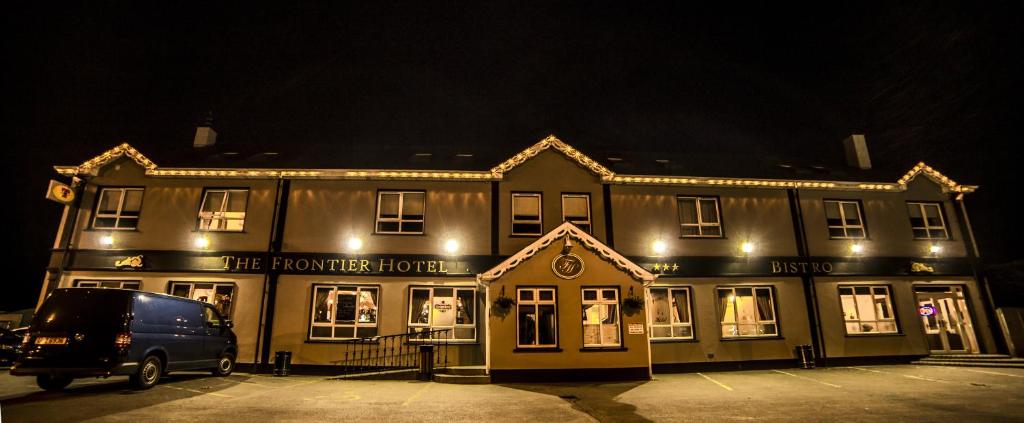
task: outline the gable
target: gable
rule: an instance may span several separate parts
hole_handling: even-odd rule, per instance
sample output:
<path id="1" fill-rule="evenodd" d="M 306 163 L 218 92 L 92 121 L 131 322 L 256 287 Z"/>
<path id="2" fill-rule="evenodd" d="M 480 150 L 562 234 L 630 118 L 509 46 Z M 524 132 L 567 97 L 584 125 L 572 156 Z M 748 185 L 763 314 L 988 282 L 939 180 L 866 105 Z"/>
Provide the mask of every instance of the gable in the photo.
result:
<path id="1" fill-rule="evenodd" d="M 598 176 L 603 180 L 609 180 L 615 176 L 613 172 L 576 149 L 563 142 L 553 135 L 549 136 L 524 150 L 491 169 L 491 173 L 500 178 L 506 173 L 522 165 L 542 152 L 550 149 L 558 152 L 567 159 Z"/>

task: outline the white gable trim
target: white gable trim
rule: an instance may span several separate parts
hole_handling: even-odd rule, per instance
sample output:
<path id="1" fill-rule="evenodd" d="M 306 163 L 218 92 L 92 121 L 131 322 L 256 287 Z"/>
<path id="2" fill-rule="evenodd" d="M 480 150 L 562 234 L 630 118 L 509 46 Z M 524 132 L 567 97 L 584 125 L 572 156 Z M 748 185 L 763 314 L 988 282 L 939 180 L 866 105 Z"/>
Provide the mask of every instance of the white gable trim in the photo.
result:
<path id="1" fill-rule="evenodd" d="M 641 282 L 646 286 L 654 282 L 656 276 L 626 258 L 589 234 L 569 222 L 565 222 L 559 226 L 488 271 L 477 275 L 477 280 L 484 284 L 488 284 L 504 275 L 549 246 L 552 242 L 562 239 L 567 236 L 579 242 L 579 244 L 592 251 L 604 259 L 610 262 L 619 269 L 627 273 L 634 279 Z"/>

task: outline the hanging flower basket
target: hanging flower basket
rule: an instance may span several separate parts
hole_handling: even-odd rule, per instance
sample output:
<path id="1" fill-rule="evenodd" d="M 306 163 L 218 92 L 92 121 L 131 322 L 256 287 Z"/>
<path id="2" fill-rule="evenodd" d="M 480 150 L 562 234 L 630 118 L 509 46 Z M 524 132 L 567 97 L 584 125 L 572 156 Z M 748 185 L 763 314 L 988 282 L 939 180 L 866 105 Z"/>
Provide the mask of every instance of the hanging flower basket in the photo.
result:
<path id="1" fill-rule="evenodd" d="M 639 296 L 633 294 L 633 291 L 631 287 L 629 295 L 623 298 L 622 303 L 622 307 L 623 311 L 626 315 L 631 316 L 643 310 L 645 301 L 643 297 Z"/>
<path id="2" fill-rule="evenodd" d="M 493 304 L 492 313 L 496 316 L 504 318 L 510 312 L 512 308 L 516 303 L 514 299 L 505 295 L 504 287 L 502 287 L 501 293 L 494 299 Z"/>

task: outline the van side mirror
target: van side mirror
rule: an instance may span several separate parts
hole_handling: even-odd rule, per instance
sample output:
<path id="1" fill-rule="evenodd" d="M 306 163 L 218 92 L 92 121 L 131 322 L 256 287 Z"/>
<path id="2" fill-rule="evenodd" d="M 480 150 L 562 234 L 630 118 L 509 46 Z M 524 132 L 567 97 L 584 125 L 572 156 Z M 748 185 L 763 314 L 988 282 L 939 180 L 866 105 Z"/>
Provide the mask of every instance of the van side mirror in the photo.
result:
<path id="1" fill-rule="evenodd" d="M 221 324 L 221 327 L 229 328 L 233 328 L 233 322 L 229 319 L 224 319 Z"/>

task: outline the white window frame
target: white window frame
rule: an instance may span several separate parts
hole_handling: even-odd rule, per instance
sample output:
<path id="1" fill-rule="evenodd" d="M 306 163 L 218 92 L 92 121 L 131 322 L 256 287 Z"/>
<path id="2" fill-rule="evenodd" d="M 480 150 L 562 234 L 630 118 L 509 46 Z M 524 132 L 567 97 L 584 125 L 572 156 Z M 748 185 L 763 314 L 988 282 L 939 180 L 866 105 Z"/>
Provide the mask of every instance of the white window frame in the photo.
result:
<path id="1" fill-rule="evenodd" d="M 465 286 L 410 286 L 408 292 L 408 311 L 406 318 L 407 332 L 411 334 L 415 333 L 412 329 L 420 329 L 435 330 L 450 329 L 448 343 L 473 343 L 477 341 L 478 335 L 477 324 L 480 318 L 476 305 L 478 292 L 477 287 Z M 428 323 L 413 323 L 413 292 L 416 290 L 428 290 L 429 292 L 427 303 L 433 307 L 435 289 L 453 289 L 453 313 L 457 313 L 456 305 L 459 291 L 471 291 L 473 294 L 471 307 L 472 307 L 473 322 L 469 324 L 461 324 L 457 323 L 457 317 L 453 317 L 453 324 L 450 326 L 439 326 L 434 324 L 433 319 L 433 312 L 429 313 Z M 455 338 L 457 329 L 473 329 L 473 338 Z M 432 341 L 429 339 L 417 339 L 410 337 L 408 342 L 427 342 Z"/>
<path id="2" fill-rule="evenodd" d="M 313 284 L 312 290 L 310 313 L 310 325 L 307 336 L 309 340 L 344 340 L 362 338 L 358 336 L 360 328 L 373 328 L 378 330 L 372 336 L 379 336 L 381 292 L 380 286 L 372 285 L 328 284 Z M 362 292 L 372 290 L 376 291 L 375 307 L 376 311 L 374 322 L 358 322 L 358 308 L 357 317 L 352 323 L 337 323 L 335 305 L 329 306 L 328 311 L 330 322 L 316 322 L 316 308 L 317 290 L 329 288 L 331 293 L 327 300 L 332 303 L 336 301 L 338 291 L 355 291 L 357 306 Z M 328 337 L 320 337 L 312 335 L 315 327 L 330 327 L 332 336 Z M 334 335 L 337 328 L 351 329 L 352 337 L 338 337 Z"/>
<path id="3" fill-rule="evenodd" d="M 553 348 L 558 346 L 558 321 L 557 290 L 552 287 L 538 287 L 534 288 L 517 288 L 516 319 L 516 335 L 518 348 Z M 553 306 L 555 323 L 554 342 L 550 344 L 540 344 L 540 323 L 535 324 L 534 333 L 535 344 L 523 344 L 519 338 L 519 321 L 520 309 L 526 307 L 532 307 L 534 311 L 534 316 L 539 317 L 539 309 L 541 305 L 548 305 Z M 540 291 L 550 291 L 552 294 L 552 300 L 540 300 Z M 531 291 L 533 295 L 533 300 L 523 300 L 521 293 L 525 291 Z"/>
<path id="4" fill-rule="evenodd" d="M 913 235 L 915 240 L 946 240 L 950 239 L 950 231 L 946 222 L 943 209 L 943 203 L 939 202 L 907 202 L 908 207 L 917 207 L 921 214 L 924 226 L 914 226 L 911 221 L 912 230 L 924 230 L 927 235 L 926 237 L 919 237 L 915 234 Z M 936 208 L 942 226 L 935 226 L 929 225 L 926 209 L 928 206 Z M 942 230 L 944 237 L 932 237 L 930 232 Z M 908 208 L 908 217 L 910 217 L 909 212 Z"/>
<path id="5" fill-rule="evenodd" d="M 425 229 L 425 221 L 427 196 L 426 191 L 410 190 L 380 190 L 377 194 L 377 201 L 375 227 L 375 233 L 380 234 L 413 235 L 420 235 L 424 233 Z M 405 204 L 405 198 L 407 194 L 421 194 L 423 197 L 423 213 L 420 219 L 402 219 Z M 399 200 L 398 213 L 396 218 L 387 218 L 381 217 L 381 209 L 382 199 L 384 195 L 399 195 Z M 383 231 L 379 229 L 382 222 L 394 222 L 398 223 L 398 231 Z M 402 231 L 404 223 L 421 223 L 421 231 Z"/>
<path id="6" fill-rule="evenodd" d="M 140 202 L 138 216 L 122 216 L 126 196 L 129 191 L 140 191 L 144 197 L 144 188 L 118 187 L 109 187 L 107 188 L 101 188 L 96 198 L 95 212 L 93 217 L 92 224 L 92 229 L 111 230 L 137 230 L 139 221 L 141 217 L 142 199 Z M 120 191 L 120 197 L 116 212 L 112 214 L 101 214 L 100 208 L 105 192 Z M 109 219 L 114 218 L 114 223 L 112 227 L 103 227 L 97 226 L 98 219 Z M 131 227 L 119 227 L 119 224 L 122 219 L 129 220 L 134 220 L 135 224 Z"/>
<path id="7" fill-rule="evenodd" d="M 568 221 L 565 210 L 566 210 L 565 202 L 567 198 L 584 198 L 586 201 L 586 220 L 573 220 L 572 223 L 578 226 L 585 225 L 588 233 L 592 233 L 593 231 L 592 227 L 591 204 L 590 194 L 580 193 L 575 194 L 571 193 L 564 193 L 561 195 L 562 217 L 563 221 Z"/>
<path id="8" fill-rule="evenodd" d="M 617 334 L 617 343 L 604 343 L 606 327 L 604 323 L 597 324 L 599 331 L 599 339 L 603 342 L 596 344 L 589 344 L 585 343 L 585 335 L 588 324 L 584 315 L 581 327 L 583 331 L 583 348 L 598 348 L 621 347 L 623 340 L 621 327 L 622 323 L 622 316 L 621 305 L 619 301 L 620 292 L 618 287 L 589 287 L 587 288 L 581 288 L 581 301 L 582 305 L 581 309 L 585 311 L 585 305 L 614 305 L 616 316 L 615 330 Z M 615 294 L 615 299 L 609 300 L 603 297 L 603 291 L 613 291 Z M 586 300 L 586 291 L 595 291 L 597 295 L 595 300 Z M 590 324 L 591 327 L 596 325 Z"/>
<path id="9" fill-rule="evenodd" d="M 843 200 L 824 200 L 826 223 L 829 230 L 829 235 L 830 239 L 867 239 L 867 234 L 863 214 L 859 201 Z M 838 208 L 840 221 L 840 225 L 833 225 L 828 223 L 828 207 L 829 203 L 835 203 Z M 856 207 L 857 213 L 857 225 L 851 225 L 847 224 L 846 210 L 843 205 L 852 204 Z M 850 229 L 860 229 L 862 236 L 852 236 L 848 233 Z M 831 229 L 842 229 L 844 236 L 832 236 Z"/>
<path id="10" fill-rule="evenodd" d="M 539 236 L 543 234 L 543 195 L 540 193 L 534 193 L 519 192 L 511 194 L 511 219 L 512 225 L 509 232 L 513 235 L 530 236 Z M 516 219 L 515 208 L 516 198 L 534 197 L 537 198 L 538 209 L 537 210 L 537 219 Z M 516 232 L 516 224 L 536 224 L 538 228 L 537 232 Z"/>
<path id="11" fill-rule="evenodd" d="M 677 208 L 677 216 L 680 226 L 680 236 L 684 238 L 723 238 L 724 234 L 720 202 L 718 197 L 698 196 L 677 196 L 676 200 Z M 682 221 L 682 217 L 680 203 L 685 200 L 695 200 L 697 223 L 686 223 Z M 703 214 L 701 206 L 701 201 L 713 201 L 715 206 L 717 222 L 704 222 Z M 686 227 L 696 227 L 699 234 L 685 234 L 682 229 Z M 718 227 L 718 234 L 705 234 L 705 228 L 710 227 Z"/>
<path id="12" fill-rule="evenodd" d="M 214 188 L 204 190 L 198 214 L 198 231 L 221 232 L 243 232 L 244 228 L 250 191 L 248 188 Z M 226 217 L 224 213 L 240 213 L 238 212 L 229 212 L 225 210 L 230 201 L 230 196 L 239 193 L 244 193 L 246 197 L 245 206 L 241 212 L 242 218 L 230 217 Z M 209 212 L 204 212 L 205 206 L 209 198 L 210 193 L 221 193 L 225 194 L 217 211 Z M 241 221 L 241 227 L 238 229 L 226 229 L 228 221 Z M 222 225 L 226 228 L 214 228 L 214 222 L 218 222 L 217 227 Z M 204 221 L 208 223 L 204 227 Z"/>
<path id="13" fill-rule="evenodd" d="M 743 285 L 739 286 L 724 286 L 716 287 L 716 295 L 721 291 L 730 291 L 732 298 L 736 298 L 736 289 L 751 289 L 753 302 L 755 309 L 755 316 L 754 324 L 759 328 L 769 324 L 774 326 L 776 333 L 766 334 L 742 335 L 739 330 L 741 324 L 739 318 L 739 313 L 736 306 L 732 306 L 733 312 L 733 323 L 727 323 L 723 321 L 719 320 L 719 332 L 723 339 L 756 338 L 775 337 L 780 337 L 780 329 L 778 323 L 778 318 L 777 307 L 774 296 L 774 288 L 769 285 Z M 763 320 L 759 318 L 760 314 L 758 311 L 760 307 L 756 300 L 758 290 L 767 290 L 771 301 L 772 320 Z M 730 335 L 725 335 L 724 327 L 732 326 L 736 329 L 734 334 Z M 715 296 L 716 307 L 722 307 L 719 300 L 720 296 Z M 725 312 L 724 309 L 721 313 L 724 319 Z M 744 323 L 748 325 L 751 323 Z"/>
<path id="14" fill-rule="evenodd" d="M 141 290 L 141 280 L 113 280 L 91 279 L 76 279 L 73 284 L 74 287 L 89 288 L 104 288 L 127 289 Z M 110 284 L 112 283 L 118 283 L 118 287 L 104 287 L 103 284 Z M 126 287 L 126 285 L 132 285 L 133 283 L 134 287 Z"/>
<path id="15" fill-rule="evenodd" d="M 213 285 L 213 291 L 216 293 L 218 287 L 228 286 L 231 287 L 230 308 L 228 313 L 220 313 L 226 318 L 231 318 L 237 307 L 236 303 L 238 296 L 238 285 L 232 282 L 208 281 L 185 281 L 173 280 L 168 282 L 168 293 L 174 296 L 175 286 L 188 286 L 189 288 L 187 297 L 181 297 L 198 301 L 198 299 L 193 298 L 195 292 L 196 286 L 200 284 L 207 285 Z M 216 304 L 212 302 L 205 302 L 216 308 Z"/>
<path id="16" fill-rule="evenodd" d="M 844 325 L 844 330 L 848 336 L 858 336 L 882 334 L 894 334 L 899 333 L 899 327 L 893 306 L 892 295 L 891 290 L 888 285 L 870 284 L 850 285 L 844 284 L 837 287 L 840 303 L 840 310 L 843 315 Z M 877 315 L 877 310 L 874 309 L 876 320 L 865 320 L 861 319 L 862 315 L 857 297 L 865 295 L 856 293 L 856 288 L 868 288 L 872 305 L 879 296 L 875 291 L 877 289 L 884 289 L 883 297 L 889 310 L 890 318 L 886 319 Z M 847 313 L 846 305 L 842 300 L 842 289 L 850 289 L 852 293 L 855 318 L 851 319 Z M 861 327 L 866 323 L 874 324 L 875 331 L 870 331 L 850 332 L 848 324 L 857 324 Z M 883 331 L 879 330 L 879 322 L 891 323 L 893 330 L 889 331 Z"/>
<path id="17" fill-rule="evenodd" d="M 693 302 L 692 291 L 690 287 L 678 286 L 652 286 L 648 288 L 647 302 L 650 325 L 649 328 L 649 336 L 651 340 L 662 339 L 675 339 L 690 340 L 695 339 L 695 329 L 693 323 Z M 667 294 L 669 302 L 669 309 L 673 311 L 676 310 L 672 303 L 675 299 L 672 291 L 682 291 L 686 292 L 687 300 L 687 322 L 676 322 L 674 313 L 670 316 L 668 324 L 656 324 L 654 316 L 650 315 L 654 310 L 654 299 L 650 292 L 655 290 L 665 290 Z M 667 337 L 660 336 L 656 338 L 654 331 L 654 327 L 665 328 L 669 328 L 670 334 L 674 334 L 676 328 L 690 328 L 690 336 L 677 336 L 671 335 Z"/>

